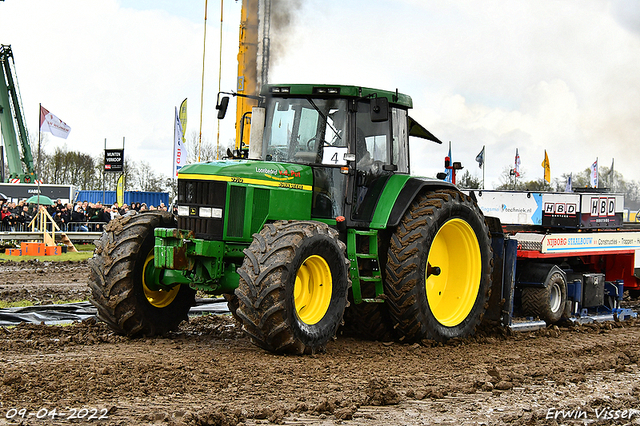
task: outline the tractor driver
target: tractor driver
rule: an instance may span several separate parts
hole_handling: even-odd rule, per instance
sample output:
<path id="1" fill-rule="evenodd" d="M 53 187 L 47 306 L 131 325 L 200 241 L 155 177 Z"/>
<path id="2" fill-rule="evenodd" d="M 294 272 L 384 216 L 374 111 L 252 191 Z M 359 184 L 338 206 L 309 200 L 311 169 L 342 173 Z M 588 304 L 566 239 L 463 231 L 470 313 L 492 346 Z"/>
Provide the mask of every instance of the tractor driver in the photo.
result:
<path id="1" fill-rule="evenodd" d="M 364 132 L 359 128 L 357 128 L 356 135 L 356 165 L 358 170 L 367 169 L 373 164 L 373 160 L 367 148 Z"/>

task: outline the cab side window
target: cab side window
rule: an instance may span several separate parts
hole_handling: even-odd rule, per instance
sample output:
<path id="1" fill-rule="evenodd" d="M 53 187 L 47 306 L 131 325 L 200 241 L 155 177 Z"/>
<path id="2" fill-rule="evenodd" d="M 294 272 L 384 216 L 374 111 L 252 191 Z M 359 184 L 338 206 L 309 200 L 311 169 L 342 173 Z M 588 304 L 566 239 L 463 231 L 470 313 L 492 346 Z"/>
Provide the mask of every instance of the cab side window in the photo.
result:
<path id="1" fill-rule="evenodd" d="M 355 149 L 356 157 L 356 169 L 370 173 L 379 174 L 382 170 L 382 165 L 389 162 L 388 144 L 389 122 L 372 122 L 370 118 L 370 106 L 368 102 L 359 102 L 356 117 L 356 145 Z"/>
<path id="2" fill-rule="evenodd" d="M 408 143 L 407 111 L 399 108 L 393 108 L 391 113 L 392 115 L 392 163 L 398 167 L 396 172 L 403 173 L 409 173 L 409 161 L 408 154 L 409 150 Z"/>

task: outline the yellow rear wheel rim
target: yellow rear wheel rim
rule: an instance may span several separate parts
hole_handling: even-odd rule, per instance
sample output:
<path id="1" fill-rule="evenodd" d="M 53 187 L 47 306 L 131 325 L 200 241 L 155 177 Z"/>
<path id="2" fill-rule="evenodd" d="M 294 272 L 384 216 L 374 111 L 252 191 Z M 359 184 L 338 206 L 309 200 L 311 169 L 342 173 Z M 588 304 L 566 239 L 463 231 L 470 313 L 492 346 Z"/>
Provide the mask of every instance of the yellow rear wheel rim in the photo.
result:
<path id="1" fill-rule="evenodd" d="M 143 269 L 142 278 L 143 291 L 148 302 L 153 306 L 157 308 L 163 308 L 170 305 L 176 297 L 180 289 L 180 284 L 168 290 L 151 290 L 147 285 L 147 278 L 153 274 L 154 263 L 153 265 L 154 256 L 153 251 L 151 251 L 145 261 Z"/>
<path id="2" fill-rule="evenodd" d="M 297 271 L 294 288 L 294 302 L 297 315 L 300 320 L 309 325 L 317 324 L 325 315 L 330 305 L 332 292 L 332 283 L 331 270 L 325 259 L 317 255 L 312 255 L 305 260 Z"/>
<path id="3" fill-rule="evenodd" d="M 482 260 L 478 240 L 471 226 L 465 221 L 461 219 L 450 219 L 438 231 L 431 245 L 429 252 L 427 269 L 440 268 L 439 275 L 425 273 L 427 298 L 430 309 L 436 320 L 444 326 L 453 327 L 462 323 L 472 310 L 479 292 L 482 270 Z"/>

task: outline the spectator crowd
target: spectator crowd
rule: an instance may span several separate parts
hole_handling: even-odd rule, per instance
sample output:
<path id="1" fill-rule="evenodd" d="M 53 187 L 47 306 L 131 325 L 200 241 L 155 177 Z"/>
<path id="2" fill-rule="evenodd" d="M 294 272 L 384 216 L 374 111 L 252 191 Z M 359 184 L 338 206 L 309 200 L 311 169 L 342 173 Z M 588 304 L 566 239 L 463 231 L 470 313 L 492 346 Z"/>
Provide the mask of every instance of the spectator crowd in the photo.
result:
<path id="1" fill-rule="evenodd" d="M 168 211 L 166 206 L 162 201 L 158 207 L 152 205 L 148 206 L 144 203 L 132 203 L 130 207 L 126 203 L 119 206 L 117 202 L 112 205 L 104 205 L 100 202 L 92 203 L 85 201 L 78 201 L 74 204 L 70 203 L 63 203 L 59 198 L 52 206 L 44 206 L 61 231 L 93 231 L 101 232 L 104 225 L 116 217 L 125 215 L 132 210 L 139 212 L 158 210 Z M 37 212 L 37 204 L 27 204 L 25 200 L 21 200 L 17 203 L 0 199 L 0 231 L 28 231 L 28 226 Z"/>

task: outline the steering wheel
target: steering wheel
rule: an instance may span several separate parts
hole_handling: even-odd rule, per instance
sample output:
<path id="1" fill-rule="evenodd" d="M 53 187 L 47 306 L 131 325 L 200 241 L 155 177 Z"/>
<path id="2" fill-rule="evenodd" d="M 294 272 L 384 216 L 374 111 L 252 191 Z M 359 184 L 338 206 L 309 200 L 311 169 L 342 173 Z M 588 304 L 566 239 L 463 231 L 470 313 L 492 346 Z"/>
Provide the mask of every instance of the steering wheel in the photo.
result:
<path id="1" fill-rule="evenodd" d="M 308 150 L 311 151 L 311 144 L 312 142 L 317 140 L 317 137 L 313 137 L 309 139 L 306 144 Z"/>
<path id="2" fill-rule="evenodd" d="M 371 172 L 375 175 L 382 173 L 383 168 L 383 162 L 378 160 L 374 160 L 370 167 Z"/>
<path id="3" fill-rule="evenodd" d="M 269 155 L 271 155 L 272 159 L 271 161 L 282 161 L 286 159 L 287 157 L 287 153 L 285 150 L 275 147 L 271 147 L 270 150 L 271 151 Z"/>
<path id="4" fill-rule="evenodd" d="M 307 141 L 307 148 L 310 152 L 311 148 L 311 142 L 312 142 L 318 139 L 317 137 L 313 137 Z M 318 146 L 318 148 L 323 147 L 334 146 L 333 144 L 326 141 L 322 141 L 322 144 Z"/>

